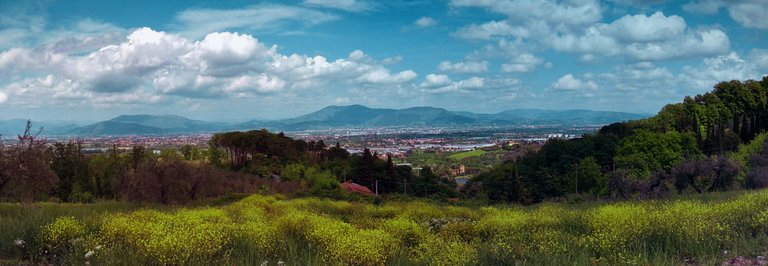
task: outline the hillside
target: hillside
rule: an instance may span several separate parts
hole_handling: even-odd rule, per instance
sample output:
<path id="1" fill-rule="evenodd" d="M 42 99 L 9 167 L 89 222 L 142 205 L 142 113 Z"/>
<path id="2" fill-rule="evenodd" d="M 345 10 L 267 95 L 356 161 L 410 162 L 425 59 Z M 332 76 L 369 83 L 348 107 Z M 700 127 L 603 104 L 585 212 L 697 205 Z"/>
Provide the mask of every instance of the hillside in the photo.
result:
<path id="1" fill-rule="evenodd" d="M 149 135 L 179 133 L 212 132 L 226 129 L 227 125 L 223 123 L 215 123 L 193 120 L 183 117 L 175 115 L 122 115 L 112 119 L 73 129 L 66 132 L 65 134 L 94 136 L 99 135 Z"/>
<path id="2" fill-rule="evenodd" d="M 315 112 L 295 118 L 271 121 L 251 121 L 238 125 L 238 128 L 267 128 L 271 130 L 295 130 L 322 129 L 344 127 L 389 127 L 412 126 L 477 126 L 500 125 L 529 125 L 544 124 L 579 125 L 607 124 L 615 122 L 640 119 L 647 117 L 647 115 L 617 112 L 582 110 L 549 110 L 527 109 L 514 109 L 492 114 L 480 114 L 462 111 L 450 111 L 442 108 L 428 107 L 415 107 L 403 109 L 383 109 L 371 108 L 360 105 L 336 106 L 332 105 Z"/>
<path id="3" fill-rule="evenodd" d="M 274 131 L 297 131 L 313 129 L 378 127 L 407 127 L 411 126 L 436 127 L 462 127 L 500 125 L 538 125 L 542 124 L 581 125 L 607 124 L 615 122 L 639 119 L 647 116 L 629 113 L 582 110 L 567 110 L 561 111 L 551 110 L 521 109 L 509 110 L 493 114 L 480 114 L 469 112 L 450 111 L 442 108 L 428 107 L 415 107 L 403 109 L 371 108 L 360 105 L 339 106 L 331 105 L 315 112 L 293 118 L 278 120 L 255 120 L 234 124 L 211 122 L 190 119 L 176 115 L 123 115 L 104 121 L 80 127 L 73 125 L 54 127 L 52 131 L 47 128 L 46 133 L 55 134 L 94 136 L 101 135 L 134 135 L 179 134 L 233 130 L 247 130 L 264 128 Z M 0 122 L 0 133 L 6 134 L 14 128 L 23 128 L 23 120 L 10 120 L 6 123 Z"/>

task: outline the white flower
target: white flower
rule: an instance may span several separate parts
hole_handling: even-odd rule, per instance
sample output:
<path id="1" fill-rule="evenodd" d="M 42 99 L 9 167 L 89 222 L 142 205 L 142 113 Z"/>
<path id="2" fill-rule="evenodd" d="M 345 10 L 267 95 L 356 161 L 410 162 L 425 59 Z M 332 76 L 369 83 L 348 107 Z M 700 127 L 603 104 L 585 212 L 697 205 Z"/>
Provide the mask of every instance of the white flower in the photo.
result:
<path id="1" fill-rule="evenodd" d="M 14 244 L 19 247 L 23 247 L 25 245 L 25 241 L 20 239 L 16 239 L 15 241 L 14 239 Z"/>
<path id="2" fill-rule="evenodd" d="M 94 251 L 90 251 L 85 254 L 85 258 L 87 259 L 93 256 L 94 254 L 95 256 L 95 252 Z"/>
<path id="3" fill-rule="evenodd" d="M 286 264 L 281 260 L 279 260 L 277 264 L 277 265 L 282 266 Z"/>
<path id="4" fill-rule="evenodd" d="M 267 266 L 269 262 L 265 260 L 260 266 Z"/>
<path id="5" fill-rule="evenodd" d="M 96 250 L 100 250 L 102 247 L 102 245 L 97 245 L 97 247 L 96 245 L 94 249 Z"/>

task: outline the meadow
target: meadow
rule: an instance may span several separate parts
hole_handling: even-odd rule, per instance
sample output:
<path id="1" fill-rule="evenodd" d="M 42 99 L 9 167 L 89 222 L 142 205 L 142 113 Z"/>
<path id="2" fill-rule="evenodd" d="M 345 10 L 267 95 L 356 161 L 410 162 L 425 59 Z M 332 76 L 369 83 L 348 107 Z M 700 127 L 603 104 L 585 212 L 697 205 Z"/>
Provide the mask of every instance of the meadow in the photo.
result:
<path id="1" fill-rule="evenodd" d="M 461 160 L 465 158 L 479 156 L 483 155 L 487 153 L 485 150 L 480 149 L 476 149 L 474 150 L 456 153 L 450 155 L 449 158 L 460 161 Z"/>
<path id="2" fill-rule="evenodd" d="M 766 255 L 768 243 L 768 190 L 748 192 L 713 193 L 703 196 L 661 200 L 606 203 L 545 203 L 529 206 L 506 205 L 492 206 L 465 206 L 423 201 L 352 202 L 313 198 L 288 199 L 278 195 L 252 195 L 229 203 L 200 206 L 173 207 L 112 202 L 99 202 L 91 204 L 47 203 L 24 204 L 0 203 L 0 264 L 40 263 L 74 265 L 158 265 L 162 264 L 187 265 L 485 265 L 669 265 L 692 264 L 712 265 L 737 256 L 752 258 Z"/>

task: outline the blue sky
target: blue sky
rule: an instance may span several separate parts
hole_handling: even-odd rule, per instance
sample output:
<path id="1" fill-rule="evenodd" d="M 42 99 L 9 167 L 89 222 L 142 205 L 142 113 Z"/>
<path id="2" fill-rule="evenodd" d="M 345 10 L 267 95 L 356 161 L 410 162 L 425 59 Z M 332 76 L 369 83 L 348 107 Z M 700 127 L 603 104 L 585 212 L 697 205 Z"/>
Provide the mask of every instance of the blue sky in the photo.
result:
<path id="1" fill-rule="evenodd" d="M 234 121 L 238 120 L 291 117 L 314 111 L 328 105 L 362 104 L 373 107 L 402 108 L 417 106 L 433 106 L 447 109 L 491 113 L 515 108 L 584 109 L 656 113 L 662 106 L 709 90 L 718 80 L 759 79 L 768 74 L 768 2 L 761 0 L 656 0 L 477 0 L 415 1 L 313 0 L 295 1 L 2 1 L 0 8 L 0 117 L 45 120 L 99 120 L 122 114 L 177 114 L 197 119 Z"/>

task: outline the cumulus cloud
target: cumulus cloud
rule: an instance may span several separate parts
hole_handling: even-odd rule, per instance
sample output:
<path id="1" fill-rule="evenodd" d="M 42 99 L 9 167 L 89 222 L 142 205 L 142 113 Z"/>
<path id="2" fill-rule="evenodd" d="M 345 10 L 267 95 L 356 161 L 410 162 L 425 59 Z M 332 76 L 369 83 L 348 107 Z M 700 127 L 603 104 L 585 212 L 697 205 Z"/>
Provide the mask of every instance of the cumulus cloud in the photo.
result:
<path id="1" fill-rule="evenodd" d="M 416 26 L 424 28 L 433 26 L 437 24 L 437 20 L 431 17 L 422 17 L 418 19 L 413 23 L 416 25 Z"/>
<path id="2" fill-rule="evenodd" d="M 403 71 L 395 74 L 391 74 L 388 70 L 381 68 L 374 70 L 370 71 L 364 74 L 356 80 L 362 83 L 373 84 L 390 84 L 401 83 L 406 82 L 412 80 L 418 76 L 414 71 L 410 70 Z"/>
<path id="3" fill-rule="evenodd" d="M 632 64 L 615 66 L 611 72 L 597 74 L 598 79 L 605 88 L 612 88 L 612 90 L 635 95 L 639 93 L 645 93 L 649 92 L 660 93 L 666 92 L 671 93 L 673 89 L 677 89 L 673 85 L 676 81 L 676 77 L 665 67 L 656 66 L 654 63 L 645 61 Z"/>
<path id="4" fill-rule="evenodd" d="M 36 50 L 21 48 L 0 52 L 0 75 L 13 81 L 0 85 L 0 89 L 22 102 L 53 101 L 57 99 L 73 99 L 96 105 L 104 105 L 117 102 L 134 103 L 141 99 L 150 99 L 144 103 L 160 102 L 167 96 L 178 96 L 186 98 L 241 98 L 276 93 L 288 90 L 319 89 L 329 84 L 337 86 L 363 86 L 373 87 L 397 85 L 411 81 L 418 76 L 413 70 L 392 71 L 360 50 L 351 51 L 349 57 L 330 61 L 322 56 L 309 57 L 297 54 L 284 55 L 279 53 L 276 46 L 267 46 L 251 35 L 228 32 L 214 32 L 197 41 L 177 35 L 145 28 L 141 28 L 129 33 L 121 43 L 107 45 L 87 54 L 59 53 L 49 49 Z M 18 75 L 16 71 L 26 71 L 24 75 Z"/>
<path id="5" fill-rule="evenodd" d="M 512 58 L 512 63 L 506 63 L 501 65 L 502 72 L 521 72 L 521 73 L 533 71 L 539 65 L 544 63 L 543 59 L 539 58 L 532 54 L 528 53 L 522 53 Z"/>
<path id="6" fill-rule="evenodd" d="M 680 78 L 692 87 L 697 88 L 710 88 L 718 82 L 732 80 L 760 79 L 759 69 L 755 69 L 755 65 L 744 59 L 734 52 L 728 54 L 709 58 L 704 58 L 701 65 L 693 66 L 687 65 L 682 68 Z"/>
<path id="7" fill-rule="evenodd" d="M 698 1 L 693 1 L 683 6 L 684 10 L 695 13 L 711 14 L 715 14 L 722 8 L 726 8 L 731 18 L 735 21 L 746 27 L 761 29 L 768 29 L 768 20 L 765 19 L 765 14 L 768 13 L 768 2 L 761 0 L 740 0 L 736 1 L 714 0 L 696 0 Z"/>
<path id="8" fill-rule="evenodd" d="M 477 77 L 470 77 L 470 78 L 456 82 L 450 82 L 449 84 L 428 90 L 429 93 L 438 93 L 459 92 L 467 92 L 470 90 L 483 88 L 485 83 L 485 78 Z"/>
<path id="9" fill-rule="evenodd" d="M 336 20 L 339 18 L 335 15 L 312 9 L 298 6 L 293 6 L 274 4 L 259 4 L 240 9 L 189 9 L 178 13 L 175 17 L 175 24 L 183 33 L 183 35 L 193 37 L 200 37 L 212 32 L 239 30 L 260 31 L 273 32 L 282 27 L 288 25 L 306 27 Z"/>
<path id="10" fill-rule="evenodd" d="M 726 33 L 717 28 L 690 28 L 682 17 L 674 15 L 668 16 L 661 12 L 649 14 L 626 15 L 608 23 L 598 23 L 602 18 L 601 7 L 599 1 L 522 1 L 514 0 L 488 1 L 454 0 L 451 5 L 458 7 L 481 7 L 506 16 L 506 18 L 483 23 L 466 25 L 453 33 L 457 37 L 477 40 L 512 39 L 548 47 L 557 51 L 589 54 L 581 60 L 585 62 L 593 61 L 598 56 L 624 56 L 639 60 L 659 60 L 724 54 L 730 51 L 730 40 Z M 515 72 L 530 71 L 531 66 L 517 63 L 508 63 L 502 66 L 502 71 Z"/>
<path id="11" fill-rule="evenodd" d="M 438 65 L 438 69 L 442 71 L 460 73 L 479 73 L 487 71 L 488 67 L 488 63 L 485 61 L 473 61 L 459 62 L 453 63 L 449 61 L 443 61 Z"/>
<path id="12" fill-rule="evenodd" d="M 420 87 L 438 87 L 447 85 L 452 83 L 451 79 L 446 75 L 438 74 L 428 74 L 425 78 L 425 79 L 420 85 Z"/>
<path id="13" fill-rule="evenodd" d="M 561 51 L 608 55 L 624 55 L 641 60 L 661 60 L 694 56 L 724 54 L 730 50 L 730 40 L 724 32 L 718 29 L 691 29 L 687 27 L 683 18 L 678 16 L 666 16 L 659 11 L 649 16 L 643 15 L 628 15 L 608 24 L 600 23 L 590 27 L 581 34 L 567 34 L 555 36 L 550 36 L 550 41 L 554 49 Z"/>
<path id="14" fill-rule="evenodd" d="M 560 78 L 554 83 L 552 84 L 552 88 L 559 90 L 583 90 L 581 89 L 598 90 L 598 85 L 593 81 L 584 81 L 579 79 L 575 77 L 571 74 L 567 74 Z"/>

